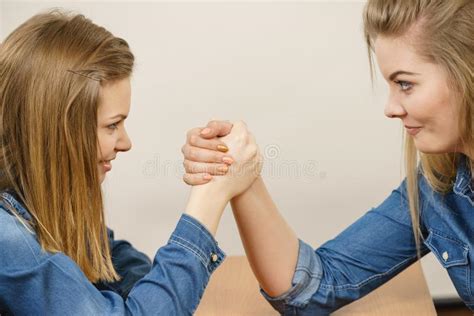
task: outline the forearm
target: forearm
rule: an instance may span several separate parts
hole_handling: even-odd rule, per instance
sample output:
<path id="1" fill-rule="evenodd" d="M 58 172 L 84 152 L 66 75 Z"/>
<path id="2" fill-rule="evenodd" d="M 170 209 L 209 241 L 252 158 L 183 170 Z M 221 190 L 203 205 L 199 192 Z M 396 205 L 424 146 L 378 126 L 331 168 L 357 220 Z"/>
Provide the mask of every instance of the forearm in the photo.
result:
<path id="1" fill-rule="evenodd" d="M 193 187 L 185 211 L 185 213 L 193 217 L 206 227 L 211 234 L 215 236 L 220 219 L 225 208 L 229 200 L 222 191 L 211 183 Z"/>
<path id="2" fill-rule="evenodd" d="M 263 180 L 259 177 L 248 190 L 231 201 L 233 212 L 248 259 L 254 273 L 265 292 L 272 296 L 277 296 L 290 289 L 292 279 L 296 266 L 298 254 L 298 240 L 295 234 L 278 211 L 278 210 L 266 188 Z"/>

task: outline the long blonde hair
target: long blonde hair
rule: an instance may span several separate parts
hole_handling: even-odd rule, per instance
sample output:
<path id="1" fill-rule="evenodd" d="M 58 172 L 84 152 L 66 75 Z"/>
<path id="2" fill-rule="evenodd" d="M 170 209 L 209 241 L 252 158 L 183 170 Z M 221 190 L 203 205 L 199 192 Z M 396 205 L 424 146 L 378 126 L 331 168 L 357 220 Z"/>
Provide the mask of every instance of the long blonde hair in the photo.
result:
<path id="1" fill-rule="evenodd" d="M 113 267 L 104 216 L 103 203 L 98 166 L 97 114 L 99 90 L 104 83 L 129 77 L 132 72 L 134 58 L 126 41 L 113 35 L 105 29 L 96 25 L 82 15 L 63 12 L 58 9 L 35 15 L 12 32 L 0 46 L 0 147 L 0 169 L 2 173 L 0 180 L 0 190 L 12 190 L 26 207 L 33 218 L 31 224 L 43 249 L 52 252 L 62 252 L 74 260 L 91 282 L 119 280 L 119 277 Z"/>
<path id="2" fill-rule="evenodd" d="M 460 120 L 459 121 L 460 143 L 462 147 L 472 150 L 473 145 L 474 67 L 474 0 L 457 0 L 453 1 L 439 0 L 368 0 L 364 10 L 364 31 L 368 50 L 372 77 L 374 72 L 373 59 L 374 43 L 378 35 L 390 37 L 404 37 L 413 26 L 416 31 L 412 32 L 414 47 L 418 54 L 428 61 L 439 65 L 448 73 L 449 86 L 456 96 Z M 405 165 L 407 180 L 407 193 L 417 249 L 419 254 L 421 233 L 419 215 L 419 198 L 418 177 L 421 173 L 433 189 L 443 194 L 449 192 L 453 186 L 459 161 L 461 154 L 456 152 L 437 154 L 429 154 L 418 152 L 411 137 L 405 134 Z"/>

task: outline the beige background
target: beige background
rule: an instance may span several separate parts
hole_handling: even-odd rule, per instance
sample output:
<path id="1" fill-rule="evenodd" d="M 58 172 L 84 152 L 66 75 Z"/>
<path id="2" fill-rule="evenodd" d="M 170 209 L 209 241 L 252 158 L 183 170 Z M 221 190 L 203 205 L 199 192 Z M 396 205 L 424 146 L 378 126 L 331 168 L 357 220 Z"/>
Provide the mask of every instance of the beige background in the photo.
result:
<path id="1" fill-rule="evenodd" d="M 398 121 L 385 119 L 383 109 L 388 90 L 380 75 L 371 89 L 366 50 L 362 36 L 362 1 L 238 2 L 221 1 L 207 2 L 90 2 L 0 1 L 0 40 L 31 15 L 47 8 L 61 7 L 80 12 L 127 40 L 136 56 L 137 62 L 133 82 L 132 109 L 126 124 L 133 143 L 132 152 L 119 155 L 104 185 L 109 223 L 119 238 L 125 238 L 152 257 L 159 246 L 166 242 L 184 207 L 189 189 L 181 180 L 182 173 L 180 148 L 183 143 L 186 130 L 203 124 L 211 118 L 244 119 L 256 136 L 266 159 L 264 178 L 282 212 L 302 239 L 315 246 L 332 237 L 372 207 L 378 206 L 401 181 L 401 126 Z M 456 295 L 445 272 L 430 254 L 422 261 L 432 294 L 436 296 Z M 244 254 L 231 214 L 228 210 L 223 217 L 217 237 L 223 249 L 230 255 Z"/>

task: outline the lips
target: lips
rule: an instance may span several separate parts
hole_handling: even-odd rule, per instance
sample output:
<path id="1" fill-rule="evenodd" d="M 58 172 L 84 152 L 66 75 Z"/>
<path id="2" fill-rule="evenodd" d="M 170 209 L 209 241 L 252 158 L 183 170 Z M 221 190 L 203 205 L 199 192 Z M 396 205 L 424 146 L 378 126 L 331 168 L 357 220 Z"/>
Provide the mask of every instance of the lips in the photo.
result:
<path id="1" fill-rule="evenodd" d="M 406 130 L 410 135 L 415 136 L 417 134 L 418 134 L 422 127 L 409 126 L 405 125 Z"/>
<path id="2" fill-rule="evenodd" d="M 104 172 L 107 172 L 111 170 L 112 169 L 111 160 L 116 159 L 114 158 L 113 158 L 109 160 L 102 160 L 98 163 L 102 164 Z"/>
<path id="3" fill-rule="evenodd" d="M 111 162 L 109 161 L 104 161 L 102 162 L 105 173 L 106 172 L 107 172 L 111 170 L 112 168 Z"/>

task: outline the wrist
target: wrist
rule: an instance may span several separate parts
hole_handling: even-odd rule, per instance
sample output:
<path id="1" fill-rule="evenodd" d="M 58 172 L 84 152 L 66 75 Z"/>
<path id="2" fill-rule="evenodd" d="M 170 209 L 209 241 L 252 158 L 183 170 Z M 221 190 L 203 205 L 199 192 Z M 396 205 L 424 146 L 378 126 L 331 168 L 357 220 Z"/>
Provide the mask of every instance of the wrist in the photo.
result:
<path id="1" fill-rule="evenodd" d="M 201 185 L 193 186 L 191 190 L 190 196 L 190 200 L 192 199 L 198 201 L 198 200 L 205 204 L 206 201 L 211 203 L 217 207 L 218 205 L 225 206 L 230 200 L 232 198 L 226 190 L 221 190 L 223 189 L 219 187 L 212 184 L 212 179 L 210 183 Z"/>
<path id="2" fill-rule="evenodd" d="M 214 186 L 207 184 L 193 187 L 185 210 L 185 213 L 192 216 L 207 228 L 212 235 L 215 235 L 219 221 L 226 206 L 230 199 L 226 194 Z"/>
<path id="3" fill-rule="evenodd" d="M 253 183 L 243 192 L 240 194 L 236 196 L 231 199 L 231 202 L 234 202 L 241 199 L 252 195 L 256 193 L 264 184 L 262 177 L 260 176 L 261 175 L 257 176 Z"/>

